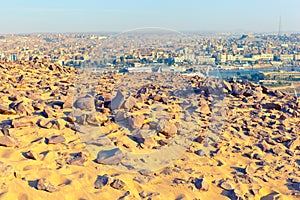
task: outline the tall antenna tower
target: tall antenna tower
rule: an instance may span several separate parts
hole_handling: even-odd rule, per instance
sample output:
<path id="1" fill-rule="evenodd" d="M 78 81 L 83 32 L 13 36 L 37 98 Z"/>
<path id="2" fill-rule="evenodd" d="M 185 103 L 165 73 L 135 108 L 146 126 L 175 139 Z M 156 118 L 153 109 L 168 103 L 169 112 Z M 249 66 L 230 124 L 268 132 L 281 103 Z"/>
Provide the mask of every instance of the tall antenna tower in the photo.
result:
<path id="1" fill-rule="evenodd" d="M 281 33 L 281 29 L 282 23 L 281 16 L 280 15 L 279 21 L 278 34 L 279 37 Z"/>

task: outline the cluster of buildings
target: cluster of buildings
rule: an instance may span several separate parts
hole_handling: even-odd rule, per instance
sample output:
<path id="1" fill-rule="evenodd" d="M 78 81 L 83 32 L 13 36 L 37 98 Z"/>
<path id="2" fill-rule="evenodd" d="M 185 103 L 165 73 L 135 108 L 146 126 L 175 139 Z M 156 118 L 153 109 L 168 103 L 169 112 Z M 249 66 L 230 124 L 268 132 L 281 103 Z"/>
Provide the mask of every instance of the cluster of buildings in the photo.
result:
<path id="1" fill-rule="evenodd" d="M 95 66 L 108 66 L 113 68 L 142 67 L 149 64 L 162 63 L 166 65 L 175 67 L 179 66 L 208 65 L 225 68 L 238 67 L 264 67 L 290 65 L 297 66 L 300 62 L 300 34 L 271 35 L 257 34 L 258 35 L 251 34 L 239 36 L 230 34 L 201 34 L 195 33 L 188 36 L 177 34 L 154 34 L 150 34 L 114 35 L 112 34 L 20 34 L 16 35 L 10 34 L 1 35 L 0 42 L 0 59 L 15 60 L 26 60 L 43 59 L 69 66 L 78 66 L 85 64 Z"/>
<path id="2" fill-rule="evenodd" d="M 93 45 L 98 43 L 103 37 L 90 34 L 86 35 L 87 34 L 4 34 L 0 39 L 0 59 L 5 60 L 37 60 L 35 59 L 44 60 L 61 63 L 61 65 L 74 66 L 79 66 L 83 62 L 90 59 L 90 52 L 93 47 Z"/>
<path id="3" fill-rule="evenodd" d="M 300 34 L 293 34 L 281 36 L 273 35 L 263 36 L 265 35 L 257 36 L 253 36 L 243 35 L 240 39 L 230 40 L 229 48 L 224 49 L 224 45 L 218 49 L 222 48 L 222 50 L 214 53 L 214 57 L 216 57 L 216 62 L 219 64 L 230 64 L 237 65 L 241 64 L 242 66 L 253 65 L 267 66 L 280 65 L 299 65 L 300 57 Z"/>

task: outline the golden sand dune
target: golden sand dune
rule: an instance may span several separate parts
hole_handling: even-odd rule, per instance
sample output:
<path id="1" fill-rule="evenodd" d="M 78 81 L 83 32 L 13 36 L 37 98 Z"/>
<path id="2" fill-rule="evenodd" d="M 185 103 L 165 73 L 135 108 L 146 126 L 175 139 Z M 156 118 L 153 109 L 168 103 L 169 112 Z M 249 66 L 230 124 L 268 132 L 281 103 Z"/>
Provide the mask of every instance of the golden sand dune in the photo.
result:
<path id="1" fill-rule="evenodd" d="M 300 199 L 300 177 L 299 100 L 295 97 L 251 83 L 203 79 L 199 77 L 182 77 L 176 74 L 171 76 L 142 74 L 103 74 L 99 76 L 89 72 L 80 75 L 76 70 L 52 63 L 30 62 L 0 62 L 0 126 L 2 132 L 0 136 L 0 199 L 82 199 L 247 199 Z"/>

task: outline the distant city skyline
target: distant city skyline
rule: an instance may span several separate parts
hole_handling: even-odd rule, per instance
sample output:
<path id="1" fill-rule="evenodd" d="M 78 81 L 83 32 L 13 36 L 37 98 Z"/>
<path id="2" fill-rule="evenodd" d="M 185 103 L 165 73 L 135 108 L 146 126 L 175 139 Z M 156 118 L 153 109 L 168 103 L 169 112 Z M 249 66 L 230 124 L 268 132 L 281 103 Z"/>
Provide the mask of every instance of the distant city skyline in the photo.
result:
<path id="1" fill-rule="evenodd" d="M 279 20 L 281 16 L 281 32 L 300 32 L 300 11 L 300 0 L 254 0 L 250 1 L 232 0 L 223 1 L 223 0 L 202 1 L 190 0 L 181 1 L 177 0 L 155 0 L 149 1 L 127 0 L 129 1 L 119 0 L 104 1 L 90 0 L 83 1 L 75 0 L 62 0 L 43 1 L 31 0 L 25 1 L 17 0 L 1 2 L 0 15 L 1 20 L 0 33 L 25 33 L 48 32 L 118 32 L 143 27 L 159 27 L 181 31 L 210 31 L 233 32 L 278 32 L 279 26 Z"/>

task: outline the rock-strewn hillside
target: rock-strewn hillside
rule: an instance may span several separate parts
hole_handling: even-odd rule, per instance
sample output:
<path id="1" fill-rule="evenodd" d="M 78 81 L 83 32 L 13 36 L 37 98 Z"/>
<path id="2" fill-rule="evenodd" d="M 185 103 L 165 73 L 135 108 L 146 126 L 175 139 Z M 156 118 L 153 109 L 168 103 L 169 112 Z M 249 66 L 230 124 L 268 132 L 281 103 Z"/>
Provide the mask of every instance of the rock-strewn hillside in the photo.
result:
<path id="1" fill-rule="evenodd" d="M 98 76 L 92 73 L 82 75 L 72 68 L 63 67 L 53 63 L 31 62 L 0 62 L 0 125 L 1 129 L 0 142 L 0 195 L 2 199 L 164 199 L 300 199 L 300 178 L 299 100 L 295 97 L 248 82 L 232 82 L 194 77 L 184 77 L 177 74 L 168 75 L 158 74 L 103 74 Z M 109 147 L 115 150 L 111 156 L 103 155 L 102 147 Z M 151 161 L 140 155 L 155 152 Z M 171 149 L 175 145 L 183 148 Z"/>

